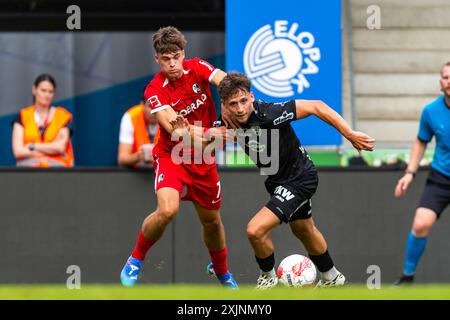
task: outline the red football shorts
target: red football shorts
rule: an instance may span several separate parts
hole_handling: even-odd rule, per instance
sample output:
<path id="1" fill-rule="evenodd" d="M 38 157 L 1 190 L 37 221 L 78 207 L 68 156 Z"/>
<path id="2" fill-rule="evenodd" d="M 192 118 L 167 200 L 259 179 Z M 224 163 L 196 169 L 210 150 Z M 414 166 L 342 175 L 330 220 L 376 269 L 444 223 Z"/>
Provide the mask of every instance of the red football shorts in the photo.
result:
<path id="1" fill-rule="evenodd" d="M 192 172 L 188 170 L 182 165 L 178 165 L 173 163 L 170 156 L 165 156 L 163 157 L 155 157 L 154 167 L 155 171 L 155 192 L 162 188 L 169 187 L 178 190 L 181 200 L 188 201 L 195 201 L 202 207 L 209 210 L 215 210 L 220 209 L 222 197 L 220 182 L 216 166 L 213 166 L 207 171 L 201 174 Z M 186 188 L 186 192 L 183 196 L 183 192 Z"/>

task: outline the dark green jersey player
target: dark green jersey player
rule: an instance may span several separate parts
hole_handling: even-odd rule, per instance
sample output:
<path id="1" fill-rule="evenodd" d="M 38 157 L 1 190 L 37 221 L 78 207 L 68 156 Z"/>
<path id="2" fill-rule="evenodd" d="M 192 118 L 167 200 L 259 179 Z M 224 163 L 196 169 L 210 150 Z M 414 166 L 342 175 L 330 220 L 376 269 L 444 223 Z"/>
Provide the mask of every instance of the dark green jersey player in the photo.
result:
<path id="1" fill-rule="evenodd" d="M 362 132 L 353 131 L 341 116 L 321 101 L 293 100 L 282 103 L 268 103 L 255 100 L 250 88 L 250 81 L 243 74 L 231 72 L 219 83 L 219 91 L 222 101 L 222 119 L 216 122 L 216 128 L 209 130 L 209 136 L 229 137 L 231 131 L 246 152 L 268 177 L 265 183 L 266 188 L 270 195 L 270 201 L 252 218 L 247 227 L 247 234 L 254 251 L 256 259 L 261 271 L 257 283 L 257 288 L 264 289 L 275 286 L 278 281 L 275 271 L 274 247 L 270 235 L 271 231 L 283 222 L 288 223 L 293 233 L 303 244 L 311 259 L 322 274 L 318 286 L 325 287 L 345 284 L 345 277 L 336 269 L 328 252 L 326 240 L 314 224 L 311 214 L 311 198 L 317 189 L 318 181 L 316 168 L 304 149 L 290 125 L 291 121 L 314 115 L 333 126 L 359 150 L 373 150 L 375 140 Z M 170 121 L 174 128 L 192 130 L 182 116 L 178 116 Z M 201 144 L 205 145 L 205 140 L 200 129 Z M 222 124 L 237 130 L 227 130 Z"/>
<path id="2" fill-rule="evenodd" d="M 256 164 L 268 177 L 265 183 L 266 188 L 270 195 L 270 200 L 250 221 L 247 228 L 247 233 L 261 271 L 256 286 L 261 289 L 270 288 L 278 283 L 274 268 L 275 264 L 273 243 L 270 238 L 271 231 L 283 222 L 288 223 L 293 233 L 303 244 L 311 259 L 322 274 L 318 286 L 327 286 L 344 285 L 345 277 L 336 269 L 327 249 L 327 244 L 323 236 L 314 224 L 311 214 L 311 198 L 316 190 L 318 182 L 316 169 L 290 125 L 291 121 L 314 115 L 333 126 L 359 150 L 373 150 L 375 140 L 362 132 L 353 131 L 341 116 L 321 101 L 293 100 L 282 103 L 269 103 L 255 100 L 250 88 L 250 81 L 243 74 L 231 72 L 220 82 L 219 91 L 222 101 L 222 121 L 228 124 L 228 127 L 237 128 L 238 141 Z M 262 161 L 264 152 L 269 162 Z"/>

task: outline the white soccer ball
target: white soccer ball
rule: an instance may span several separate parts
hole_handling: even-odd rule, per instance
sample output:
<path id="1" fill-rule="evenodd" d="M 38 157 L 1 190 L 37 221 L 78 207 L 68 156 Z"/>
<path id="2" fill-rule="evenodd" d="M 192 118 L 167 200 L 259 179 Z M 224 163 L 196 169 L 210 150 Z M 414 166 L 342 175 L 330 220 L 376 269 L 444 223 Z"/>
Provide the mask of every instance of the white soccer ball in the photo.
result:
<path id="1" fill-rule="evenodd" d="M 311 285 L 315 282 L 317 275 L 316 267 L 313 263 L 309 258 L 299 254 L 293 254 L 283 259 L 280 264 L 277 270 L 277 275 L 280 282 L 286 286 L 291 287 L 299 287 Z"/>

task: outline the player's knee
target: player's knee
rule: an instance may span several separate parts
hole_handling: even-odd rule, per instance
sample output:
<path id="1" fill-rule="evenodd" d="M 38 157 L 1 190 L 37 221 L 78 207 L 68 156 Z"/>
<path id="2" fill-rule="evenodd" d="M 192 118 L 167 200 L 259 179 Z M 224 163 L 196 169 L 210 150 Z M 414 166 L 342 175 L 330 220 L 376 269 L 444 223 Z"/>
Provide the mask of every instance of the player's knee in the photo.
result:
<path id="1" fill-rule="evenodd" d="M 212 219 L 206 221 L 202 221 L 202 224 L 205 229 L 211 232 L 219 232 L 219 231 L 222 227 L 222 223 L 220 217 Z"/>
<path id="2" fill-rule="evenodd" d="M 417 237 L 423 237 L 428 235 L 431 229 L 432 225 L 424 221 L 414 221 L 413 227 L 412 230 L 413 234 Z"/>
<path id="3" fill-rule="evenodd" d="M 260 241 L 264 238 L 266 233 L 265 232 L 263 229 L 258 226 L 254 224 L 248 224 L 247 229 L 247 235 L 248 239 L 252 242 L 256 242 Z"/>
<path id="4" fill-rule="evenodd" d="M 416 212 L 416 214 L 413 222 L 412 231 L 415 236 L 419 237 L 423 237 L 428 235 L 436 219 L 434 212 L 430 212 L 423 210 L 419 208 Z"/>
<path id="5" fill-rule="evenodd" d="M 160 222 L 166 224 L 171 222 L 175 217 L 178 212 L 178 207 L 172 206 L 160 206 L 157 211 L 158 219 L 159 217 Z"/>

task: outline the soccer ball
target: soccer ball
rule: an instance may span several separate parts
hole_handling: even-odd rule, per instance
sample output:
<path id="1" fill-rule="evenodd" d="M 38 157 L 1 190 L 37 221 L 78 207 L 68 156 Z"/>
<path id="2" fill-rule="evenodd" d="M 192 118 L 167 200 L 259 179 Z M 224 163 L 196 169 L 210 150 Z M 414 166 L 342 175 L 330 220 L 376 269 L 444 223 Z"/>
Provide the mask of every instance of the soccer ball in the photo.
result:
<path id="1" fill-rule="evenodd" d="M 286 286 L 291 287 L 299 287 L 311 285 L 315 282 L 317 274 L 316 268 L 312 261 L 308 258 L 302 255 L 298 254 L 293 254 L 283 259 L 280 264 L 277 270 L 277 275 L 280 282 Z"/>

